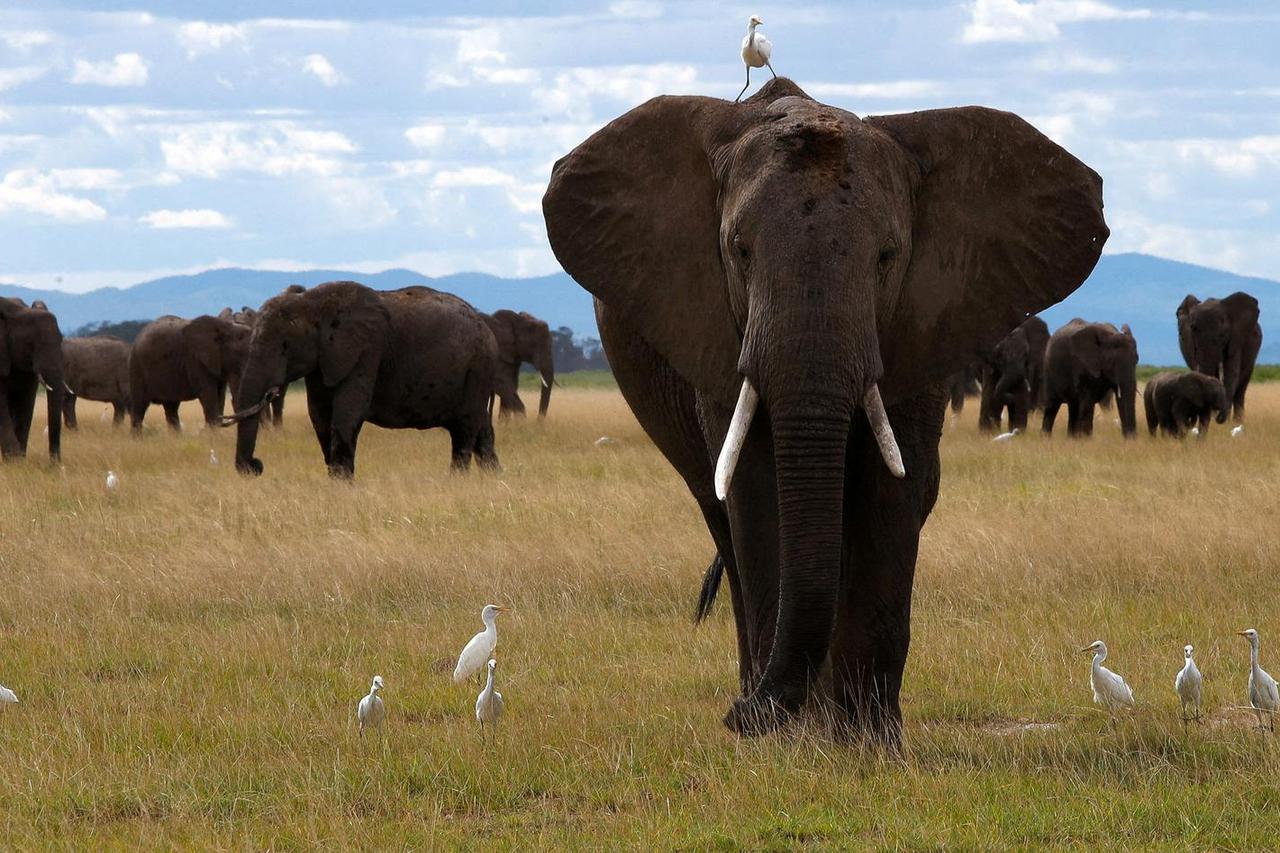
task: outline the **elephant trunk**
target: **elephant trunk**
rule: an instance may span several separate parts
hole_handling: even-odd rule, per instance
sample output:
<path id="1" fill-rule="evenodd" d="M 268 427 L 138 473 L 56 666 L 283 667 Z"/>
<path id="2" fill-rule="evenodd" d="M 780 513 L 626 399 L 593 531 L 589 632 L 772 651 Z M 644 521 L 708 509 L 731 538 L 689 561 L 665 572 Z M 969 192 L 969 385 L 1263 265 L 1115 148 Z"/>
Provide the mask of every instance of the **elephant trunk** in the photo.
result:
<path id="1" fill-rule="evenodd" d="M 39 354 L 34 364 L 40 382 L 44 385 L 46 397 L 46 411 L 48 434 L 48 448 L 50 460 L 56 462 L 60 460 L 61 433 L 66 396 L 68 392 L 61 352 L 61 343 L 59 339 L 55 344 Z"/>
<path id="2" fill-rule="evenodd" d="M 1122 434 L 1127 438 L 1136 435 L 1136 376 L 1129 376 L 1118 386 L 1116 396 L 1118 414 L 1121 422 Z"/>
<path id="3" fill-rule="evenodd" d="M 271 400 L 284 384 L 284 369 L 282 364 L 279 370 L 269 371 L 251 356 L 246 363 L 233 397 L 236 412 L 223 421 L 224 425 L 237 424 L 237 438 L 235 464 L 237 471 L 243 474 L 260 475 L 263 470 L 262 461 L 254 457 L 260 422 L 259 413 Z"/>

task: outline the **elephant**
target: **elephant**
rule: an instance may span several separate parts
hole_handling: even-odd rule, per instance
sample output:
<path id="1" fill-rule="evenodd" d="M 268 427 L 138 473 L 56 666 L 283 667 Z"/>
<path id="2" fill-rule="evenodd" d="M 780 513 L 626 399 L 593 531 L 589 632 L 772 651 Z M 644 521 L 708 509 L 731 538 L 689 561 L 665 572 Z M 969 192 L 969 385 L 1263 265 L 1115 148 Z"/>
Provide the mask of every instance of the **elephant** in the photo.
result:
<path id="1" fill-rule="evenodd" d="M 1037 316 L 1028 318 L 997 344 L 983 364 L 982 383 L 982 397 L 979 420 L 980 429 L 988 432 L 997 430 L 1007 407 L 1010 427 L 1025 432 L 1029 413 L 1037 404 L 1042 384 L 1044 354 L 1049 338 L 1047 324 Z"/>
<path id="2" fill-rule="evenodd" d="M 1166 371 L 1153 376 L 1147 383 L 1143 393 L 1144 405 L 1149 433 L 1154 436 L 1159 428 L 1163 434 L 1177 438 L 1182 436 L 1183 430 L 1196 425 L 1200 439 L 1206 437 L 1210 417 L 1216 413 L 1216 419 L 1219 424 L 1226 422 L 1231 406 L 1224 385 L 1219 379 L 1196 372 L 1185 373 Z"/>
<path id="3" fill-rule="evenodd" d="M 263 305 L 250 340 L 243 380 L 234 396 L 236 411 L 223 425 L 237 424 L 236 468 L 243 474 L 261 475 L 264 464 L 254 456 L 259 423 L 256 414 L 289 382 L 305 378 L 308 410 L 329 474 L 342 479 L 354 477 L 357 439 L 365 421 L 381 427 L 423 429 L 443 427 L 452 435 L 452 469 L 467 471 L 475 454 L 482 469 L 499 469 L 490 410 L 497 353 L 495 338 L 478 311 L 457 296 L 421 286 L 379 292 L 356 282 L 340 281 L 274 297 Z"/>
<path id="4" fill-rule="evenodd" d="M 1045 403 L 1042 429 L 1045 434 L 1051 434 L 1058 411 L 1064 402 L 1068 408 L 1068 428 L 1070 436 L 1090 436 L 1093 430 L 1094 409 L 1105 393 L 1114 392 L 1123 436 L 1129 438 L 1136 434 L 1136 369 L 1138 358 L 1136 342 L 1127 324 L 1118 330 L 1110 323 L 1088 323 L 1076 317 L 1053 333 L 1048 345 L 1045 360 Z"/>
<path id="5" fill-rule="evenodd" d="M 189 320 L 166 314 L 144 327 L 134 342 L 129 363 L 131 425 L 135 433 L 140 433 L 147 408 L 153 403 L 162 404 L 169 427 L 176 431 L 181 429 L 178 411 L 181 402 L 194 399 L 199 400 L 207 427 L 220 425 L 228 387 L 234 391 L 239 382 L 251 332 L 247 327 L 207 314 Z"/>
<path id="6" fill-rule="evenodd" d="M 810 705 L 824 701 L 838 734 L 896 748 L 901 738 L 900 688 L 909 645 L 911 595 L 920 531 L 937 498 L 947 377 L 983 355 L 1022 320 L 1073 292 L 1094 268 L 1106 238 L 1100 176 L 1016 115 L 979 107 L 862 118 L 815 100 L 789 79 L 778 78 L 741 103 L 699 96 L 659 96 L 614 119 L 556 163 L 542 203 L 550 244 L 563 269 L 593 296 L 601 337 L 619 387 L 640 424 L 684 480 L 698 505 L 728 578 L 737 630 L 740 695 L 724 719 L 730 730 L 745 737 L 775 730 Z"/>
<path id="7" fill-rule="evenodd" d="M 1244 422 L 1245 396 L 1262 342 L 1262 331 L 1258 321 L 1260 312 L 1257 299 L 1245 292 L 1236 292 L 1222 299 L 1210 298 L 1202 302 L 1193 295 L 1187 295 L 1176 311 L 1181 352 L 1188 367 L 1192 370 L 1221 379 L 1232 405 L 1234 421 Z"/>
<path id="8" fill-rule="evenodd" d="M 975 363 L 966 366 L 952 374 L 946 381 L 946 386 L 950 409 L 953 415 L 953 420 L 963 412 L 966 397 L 980 396 L 981 390 L 978 379 L 981 374 L 981 363 Z"/>
<path id="9" fill-rule="evenodd" d="M 496 393 L 500 403 L 500 416 L 525 416 L 525 406 L 517 394 L 521 363 L 532 363 L 537 370 L 541 383 L 541 393 L 539 405 L 539 418 L 544 417 L 548 409 L 554 375 L 551 334 L 547 323 L 528 313 L 501 309 L 490 315 L 482 315 L 495 336 L 498 348 L 498 359 L 496 369 Z"/>
<path id="10" fill-rule="evenodd" d="M 283 415 L 285 399 L 288 390 L 287 385 L 272 399 L 269 406 L 263 408 L 261 412 L 261 420 L 263 424 L 267 424 L 277 427 L 283 427 Z M 252 330 L 257 318 L 258 311 L 248 306 L 243 306 L 239 311 L 233 311 L 230 307 L 226 307 L 219 313 L 218 317 L 235 323 Z M 287 292 L 301 292 L 304 288 L 298 285 L 291 285 Z"/>
<path id="11" fill-rule="evenodd" d="M 45 385 L 48 423 L 48 451 L 51 462 L 59 462 L 61 453 L 61 415 L 66 389 L 61 332 L 54 314 L 45 309 L 27 307 L 18 299 L 0 298 L 0 458 L 11 460 L 26 456 L 38 385 Z"/>
<path id="12" fill-rule="evenodd" d="M 62 349 L 68 392 L 65 396 L 63 411 L 66 428 L 77 429 L 76 402 L 78 398 L 110 403 L 113 409 L 113 424 L 117 426 L 122 423 L 129 408 L 130 383 L 129 364 L 131 348 L 128 343 L 112 336 L 101 335 L 81 338 L 67 338 L 63 340 Z"/>

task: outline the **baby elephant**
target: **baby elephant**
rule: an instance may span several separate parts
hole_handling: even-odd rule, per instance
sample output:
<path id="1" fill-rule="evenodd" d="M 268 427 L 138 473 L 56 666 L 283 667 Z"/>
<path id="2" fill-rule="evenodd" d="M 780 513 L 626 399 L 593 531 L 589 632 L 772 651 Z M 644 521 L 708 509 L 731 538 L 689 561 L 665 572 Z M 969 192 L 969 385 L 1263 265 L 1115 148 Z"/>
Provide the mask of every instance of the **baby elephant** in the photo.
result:
<path id="1" fill-rule="evenodd" d="M 1229 404 L 1223 383 L 1216 378 L 1195 372 L 1184 373 L 1162 372 L 1151 378 L 1146 385 L 1143 395 L 1149 432 L 1154 436 L 1158 426 L 1164 434 L 1180 438 L 1184 429 L 1197 426 L 1201 438 L 1205 437 L 1210 416 L 1215 410 L 1217 423 L 1223 423 L 1228 416 Z"/>

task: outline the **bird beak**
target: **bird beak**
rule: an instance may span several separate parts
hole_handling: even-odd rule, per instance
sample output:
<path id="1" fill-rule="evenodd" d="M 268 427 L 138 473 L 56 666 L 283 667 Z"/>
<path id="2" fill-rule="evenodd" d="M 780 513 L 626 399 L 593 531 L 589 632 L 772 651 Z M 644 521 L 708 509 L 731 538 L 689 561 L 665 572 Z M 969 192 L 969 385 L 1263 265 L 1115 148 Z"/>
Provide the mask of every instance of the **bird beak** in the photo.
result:
<path id="1" fill-rule="evenodd" d="M 1082 652 L 1086 652 L 1093 651 L 1094 647 L 1091 645 L 1080 649 L 1079 651 Z"/>
<path id="2" fill-rule="evenodd" d="M 498 606 L 498 612 L 503 613 L 507 613 L 511 612 L 511 608 L 503 606 Z"/>
<path id="3" fill-rule="evenodd" d="M 1238 631 L 1235 633 L 1239 636 L 1243 636 L 1247 637 L 1247 631 Z"/>

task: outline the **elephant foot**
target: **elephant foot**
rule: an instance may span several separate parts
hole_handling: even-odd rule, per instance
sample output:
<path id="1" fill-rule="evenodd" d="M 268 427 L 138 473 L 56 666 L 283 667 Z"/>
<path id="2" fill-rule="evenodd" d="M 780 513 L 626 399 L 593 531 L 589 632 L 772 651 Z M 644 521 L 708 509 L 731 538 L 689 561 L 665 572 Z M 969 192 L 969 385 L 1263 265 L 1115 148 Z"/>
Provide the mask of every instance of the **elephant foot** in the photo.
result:
<path id="1" fill-rule="evenodd" d="M 732 731 L 740 737 L 756 737 L 768 734 L 780 728 L 789 721 L 793 713 L 784 703 L 758 690 L 750 696 L 735 700 L 723 722 Z M 797 701 L 793 704 L 797 709 L 801 703 Z"/>
<path id="2" fill-rule="evenodd" d="M 260 476 L 263 472 L 264 466 L 261 460 L 257 458 L 252 458 L 246 462 L 239 460 L 236 461 L 236 468 L 239 473 L 250 476 Z"/>

